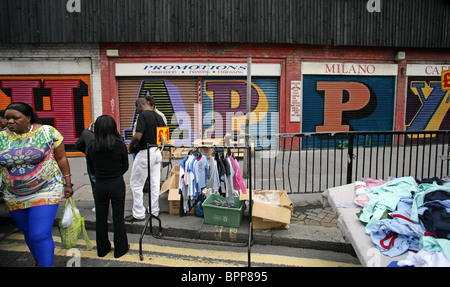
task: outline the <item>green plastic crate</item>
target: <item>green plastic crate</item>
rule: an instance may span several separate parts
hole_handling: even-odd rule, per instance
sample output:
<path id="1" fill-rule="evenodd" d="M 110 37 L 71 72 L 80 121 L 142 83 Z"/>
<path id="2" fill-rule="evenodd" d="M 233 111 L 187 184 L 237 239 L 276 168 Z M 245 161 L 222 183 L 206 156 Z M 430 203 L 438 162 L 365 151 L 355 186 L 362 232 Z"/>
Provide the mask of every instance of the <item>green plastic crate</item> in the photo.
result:
<path id="1" fill-rule="evenodd" d="M 204 213 L 204 223 L 210 224 L 230 227 L 239 228 L 243 217 L 244 209 L 244 201 L 240 201 L 238 197 L 234 197 L 234 204 L 236 208 L 218 206 L 210 204 L 215 200 L 220 200 L 226 202 L 225 198 L 219 195 L 215 194 L 211 194 L 203 203 L 202 205 Z"/>

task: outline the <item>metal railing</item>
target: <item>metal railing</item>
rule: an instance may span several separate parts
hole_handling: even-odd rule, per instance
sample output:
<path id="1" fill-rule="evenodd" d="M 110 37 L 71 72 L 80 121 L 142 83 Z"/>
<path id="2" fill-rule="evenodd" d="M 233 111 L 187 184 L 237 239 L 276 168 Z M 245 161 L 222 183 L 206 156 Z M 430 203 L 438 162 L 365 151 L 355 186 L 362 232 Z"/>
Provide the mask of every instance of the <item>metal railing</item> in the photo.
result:
<path id="1" fill-rule="evenodd" d="M 258 136 L 252 136 L 252 142 L 261 148 L 254 151 L 253 160 L 253 189 L 282 189 L 289 193 L 313 193 L 322 192 L 328 188 L 351 183 L 366 178 L 385 179 L 407 176 L 411 176 L 420 180 L 427 178 L 437 177 L 443 179 L 449 175 L 449 147 L 450 131 L 388 131 L 384 132 L 349 132 L 294 134 L 285 134 Z"/>

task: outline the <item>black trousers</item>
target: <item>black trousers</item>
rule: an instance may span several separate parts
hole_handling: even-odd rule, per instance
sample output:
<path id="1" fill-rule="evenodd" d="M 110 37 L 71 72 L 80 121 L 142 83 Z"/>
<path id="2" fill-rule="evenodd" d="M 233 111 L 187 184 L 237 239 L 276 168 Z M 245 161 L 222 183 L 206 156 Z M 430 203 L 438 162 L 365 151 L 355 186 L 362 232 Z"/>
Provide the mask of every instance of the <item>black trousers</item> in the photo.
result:
<path id="1" fill-rule="evenodd" d="M 114 230 L 114 257 L 119 257 L 127 253 L 128 249 L 128 242 L 124 219 L 125 197 L 125 183 L 122 176 L 117 178 L 109 179 L 96 179 L 95 188 L 96 227 L 96 231 L 97 253 L 100 258 L 108 254 L 111 249 L 111 244 L 108 237 L 108 213 L 110 202 L 112 207 L 112 215 Z"/>

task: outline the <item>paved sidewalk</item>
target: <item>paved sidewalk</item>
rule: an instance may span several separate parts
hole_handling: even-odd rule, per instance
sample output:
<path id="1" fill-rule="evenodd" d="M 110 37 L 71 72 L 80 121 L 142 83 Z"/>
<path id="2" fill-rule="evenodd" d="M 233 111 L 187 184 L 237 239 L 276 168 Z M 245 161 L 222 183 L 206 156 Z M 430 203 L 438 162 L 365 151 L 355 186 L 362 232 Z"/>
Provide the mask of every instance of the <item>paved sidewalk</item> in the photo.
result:
<path id="1" fill-rule="evenodd" d="M 325 208 L 318 206 L 307 206 L 296 210 L 294 209 L 291 216 L 291 224 L 318 226 L 337 228 L 337 216 L 330 206 Z"/>
<path id="2" fill-rule="evenodd" d="M 345 239 L 343 233 L 337 226 L 336 214 L 329 207 L 323 208 L 321 194 L 288 194 L 294 205 L 289 229 L 253 230 L 253 244 L 276 245 L 353 253 L 353 249 L 349 241 Z M 248 213 L 244 215 L 240 228 L 234 228 L 205 224 L 203 218 L 192 216 L 181 217 L 177 215 L 169 215 L 168 192 L 160 195 L 160 217 L 164 236 L 183 238 L 194 240 L 206 240 L 233 243 L 247 244 L 248 240 L 249 228 Z M 69 158 L 75 193 L 74 198 L 77 206 L 84 218 L 87 229 L 95 229 L 95 215 L 92 211 L 94 204 L 90 185 L 87 176 L 84 158 Z M 145 221 L 126 223 L 127 232 L 141 234 L 144 227 Z M 131 190 L 127 184 L 125 211 L 125 216 L 131 214 L 132 204 Z M 12 221 L 6 209 L 4 204 L 0 204 L 0 221 Z M 61 202 L 54 224 L 57 226 L 64 206 L 64 201 Z M 152 220 L 154 236 L 158 234 L 158 224 L 157 220 Z M 129 171 L 124 177 L 125 182 L 129 184 Z M 144 194 L 144 203 L 148 206 L 148 196 Z M 147 228 L 146 234 L 150 234 L 150 228 Z M 113 230 L 112 222 L 109 229 Z"/>
<path id="3" fill-rule="evenodd" d="M 324 250 L 339 252 L 353 253 L 352 247 L 336 224 L 335 214 L 328 208 L 321 208 L 321 194 L 313 194 L 309 195 L 289 195 L 294 204 L 294 208 L 289 229 L 253 230 L 253 244 L 273 245 Z M 219 241 L 228 244 L 247 244 L 248 240 L 249 228 L 248 214 L 245 214 L 240 227 L 234 228 L 205 224 L 203 218 L 192 215 L 183 217 L 168 214 L 168 208 L 167 192 L 160 196 L 160 217 L 162 224 L 162 232 L 164 236 L 193 240 Z M 77 206 L 84 218 L 86 229 L 95 230 L 95 213 L 91 211 L 94 206 L 90 185 L 84 185 L 75 190 L 74 198 Z M 141 234 L 145 225 L 145 221 L 126 223 L 127 232 Z M 131 214 L 132 204 L 131 190 L 127 187 L 125 210 L 125 215 Z M 0 203 L 0 222 L 11 222 L 12 220 L 4 205 Z M 61 202 L 54 224 L 58 226 L 65 202 Z M 159 235 L 158 220 L 152 219 L 153 235 Z M 148 203 L 148 196 L 144 194 L 144 203 Z M 147 235 L 151 237 L 150 226 L 146 231 Z M 111 221 L 108 229 L 113 230 Z"/>

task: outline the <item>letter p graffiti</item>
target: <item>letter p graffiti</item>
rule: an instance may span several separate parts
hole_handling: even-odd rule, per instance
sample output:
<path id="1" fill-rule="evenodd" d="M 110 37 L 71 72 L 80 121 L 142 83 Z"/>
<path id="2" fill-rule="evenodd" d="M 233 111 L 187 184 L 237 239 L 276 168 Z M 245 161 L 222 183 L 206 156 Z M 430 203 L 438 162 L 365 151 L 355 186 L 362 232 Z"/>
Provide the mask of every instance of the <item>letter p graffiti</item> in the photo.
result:
<path id="1" fill-rule="evenodd" d="M 368 105 L 371 99 L 371 93 L 369 88 L 365 84 L 357 82 L 327 82 L 321 81 L 317 83 L 317 90 L 324 91 L 324 124 L 320 126 L 316 126 L 316 132 L 344 132 L 350 130 L 350 125 L 344 119 L 344 112 L 356 111 L 355 112 L 364 108 Z M 357 115 L 353 115 L 352 118 L 360 117 Z"/>

